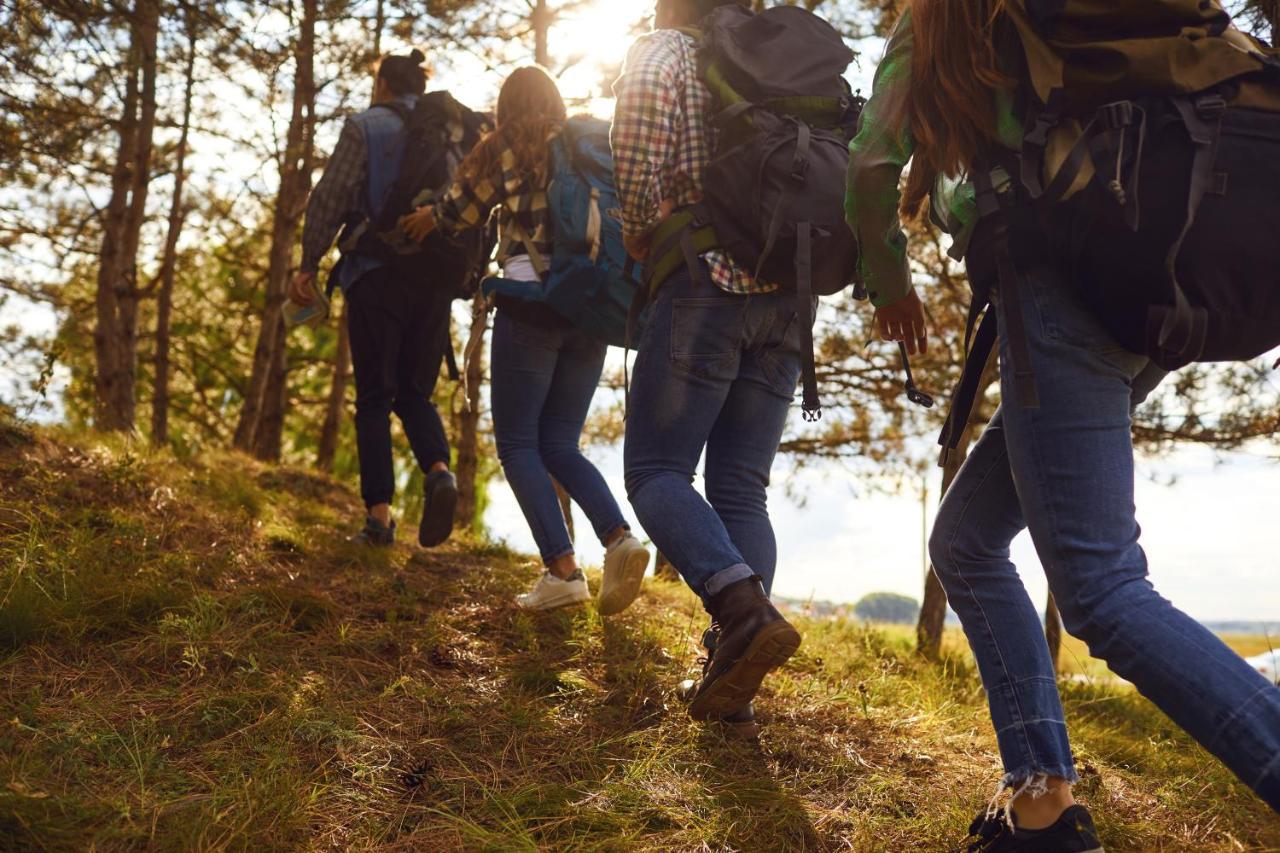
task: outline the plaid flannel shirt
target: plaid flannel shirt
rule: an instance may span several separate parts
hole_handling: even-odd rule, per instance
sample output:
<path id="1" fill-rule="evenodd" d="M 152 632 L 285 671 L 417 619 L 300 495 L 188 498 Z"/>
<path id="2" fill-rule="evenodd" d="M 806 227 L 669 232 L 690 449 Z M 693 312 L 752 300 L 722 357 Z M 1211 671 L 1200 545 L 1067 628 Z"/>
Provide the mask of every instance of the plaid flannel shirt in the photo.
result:
<path id="1" fill-rule="evenodd" d="M 433 208 L 439 227 L 454 232 L 485 224 L 496 207 L 499 230 L 498 263 L 502 264 L 512 257 L 529 253 L 522 240 L 526 237 L 530 245 L 549 264 L 552 250 L 551 220 L 547 196 L 548 175 L 539 177 L 519 169 L 514 152 L 505 147 L 498 158 L 499 174 L 483 176 L 472 182 L 464 181 L 460 175 Z M 559 132 L 558 128 L 548 139 L 554 139 Z"/>
<path id="2" fill-rule="evenodd" d="M 660 204 L 667 199 L 678 208 L 699 202 L 705 168 L 710 162 L 716 141 L 712 122 L 713 98 L 698 73 L 694 38 L 675 30 L 660 30 L 642 37 L 629 51 L 621 78 L 613 85 L 617 100 L 611 138 L 615 164 L 615 180 L 623 210 L 624 233 L 635 237 L 649 232 L 661 221 Z M 712 281 L 724 291 L 741 294 L 771 292 L 778 286 L 755 280 L 749 272 L 733 263 L 724 252 L 712 251 L 703 256 L 710 268 Z"/>
<path id="3" fill-rule="evenodd" d="M 315 273 L 347 218 L 352 212 L 362 209 L 367 188 L 367 147 L 363 132 L 357 123 L 348 120 L 344 125 L 338 142 L 326 165 L 324 172 L 309 199 L 302 239 L 302 271 Z"/>

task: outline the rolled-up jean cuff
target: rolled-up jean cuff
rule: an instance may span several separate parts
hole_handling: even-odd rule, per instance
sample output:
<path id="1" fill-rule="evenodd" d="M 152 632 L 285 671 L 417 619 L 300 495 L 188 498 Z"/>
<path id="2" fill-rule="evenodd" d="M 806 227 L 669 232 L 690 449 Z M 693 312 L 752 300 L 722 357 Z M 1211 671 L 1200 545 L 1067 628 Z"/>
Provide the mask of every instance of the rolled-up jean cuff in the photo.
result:
<path id="1" fill-rule="evenodd" d="M 554 562 L 565 557 L 573 556 L 577 553 L 574 548 L 570 547 L 550 557 L 544 557 L 543 560 L 545 566 L 549 568 Z"/>
<path id="2" fill-rule="evenodd" d="M 716 573 L 703 585 L 703 597 L 706 601 L 717 595 L 731 584 L 754 576 L 756 574 L 748 565 L 739 563 Z"/>

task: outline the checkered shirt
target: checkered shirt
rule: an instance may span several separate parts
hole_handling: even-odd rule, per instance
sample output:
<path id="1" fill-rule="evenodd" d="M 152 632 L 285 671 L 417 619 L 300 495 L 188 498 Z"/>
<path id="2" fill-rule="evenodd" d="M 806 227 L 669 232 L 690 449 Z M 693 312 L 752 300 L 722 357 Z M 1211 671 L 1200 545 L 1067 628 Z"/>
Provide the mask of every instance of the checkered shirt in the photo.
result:
<path id="1" fill-rule="evenodd" d="M 538 180 L 538 176 L 519 169 L 514 152 L 507 148 L 501 152 L 498 162 L 500 173 L 469 182 L 459 176 L 434 208 L 439 226 L 449 231 L 457 232 L 486 223 L 493 211 L 497 209 L 499 232 L 498 261 L 501 265 L 512 256 L 529 254 L 520 237 L 527 237 L 531 245 L 548 263 L 552 252 L 551 221 L 547 195 L 547 179 Z M 559 134 L 558 129 L 548 140 Z"/>
<path id="2" fill-rule="evenodd" d="M 713 97 L 698 74 L 695 39 L 677 30 L 660 30 L 642 37 L 629 51 L 621 78 L 613 85 L 617 100 L 611 138 L 615 164 L 615 181 L 622 204 L 625 233 L 636 236 L 650 232 L 661 220 L 660 203 L 671 199 L 678 209 L 700 201 L 704 172 L 713 155 L 716 139 L 712 123 Z M 778 286 L 758 281 L 719 251 L 705 253 L 714 283 L 727 292 L 741 294 L 772 292 Z"/>

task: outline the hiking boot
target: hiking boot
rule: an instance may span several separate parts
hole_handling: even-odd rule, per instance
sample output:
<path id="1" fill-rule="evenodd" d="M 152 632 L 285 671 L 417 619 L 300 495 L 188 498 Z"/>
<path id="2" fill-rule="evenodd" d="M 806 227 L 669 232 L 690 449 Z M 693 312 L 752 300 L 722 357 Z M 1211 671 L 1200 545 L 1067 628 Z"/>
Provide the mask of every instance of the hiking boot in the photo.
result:
<path id="1" fill-rule="evenodd" d="M 770 603 L 758 576 L 753 576 L 728 586 L 707 603 L 714 620 L 712 631 L 716 633 L 701 680 L 691 698 L 689 712 L 695 720 L 727 720 L 748 709 L 765 676 L 786 662 L 800 648 L 801 636 Z"/>
<path id="2" fill-rule="evenodd" d="M 545 611 L 589 601 L 591 597 L 585 577 L 580 570 L 565 581 L 545 571 L 529 592 L 516 597 L 516 604 L 523 609 L 537 611 Z"/>
<path id="3" fill-rule="evenodd" d="M 1026 830 L 1016 828 L 1016 819 L 1012 826 L 1005 810 L 1001 809 L 991 815 L 985 812 L 979 814 L 970 827 L 969 833 L 972 843 L 965 848 L 966 853 L 1056 853 L 1102 853 L 1103 847 L 1090 814 L 1083 806 L 1075 805 L 1065 810 L 1054 824 L 1042 830 Z"/>
<path id="4" fill-rule="evenodd" d="M 451 471 L 433 471 L 426 475 L 424 486 L 424 509 L 419 531 L 419 544 L 425 548 L 434 548 L 444 543 L 452 533 L 458 498 L 457 480 Z"/>
<path id="5" fill-rule="evenodd" d="M 708 722 L 721 724 L 724 728 L 726 736 L 747 741 L 758 741 L 761 729 L 755 718 L 753 704 L 748 704 L 745 708 L 726 718 L 718 720 L 708 720 Z M 686 679 L 680 683 L 677 689 L 677 694 L 681 700 L 687 703 L 691 702 L 696 693 L 700 682 L 695 679 Z M 704 672 L 709 658 L 701 658 L 700 661 L 704 662 Z"/>
<path id="6" fill-rule="evenodd" d="M 351 540 L 354 542 L 374 547 L 389 547 L 395 544 L 396 524 L 393 520 L 388 528 L 371 516 L 366 519 L 365 527 Z"/>
<path id="7" fill-rule="evenodd" d="M 639 594 L 643 579 L 648 569 L 650 558 L 649 551 L 629 532 L 607 549 L 604 560 L 603 577 L 599 598 L 598 609 L 602 616 L 611 616 L 622 612 L 632 604 Z"/>

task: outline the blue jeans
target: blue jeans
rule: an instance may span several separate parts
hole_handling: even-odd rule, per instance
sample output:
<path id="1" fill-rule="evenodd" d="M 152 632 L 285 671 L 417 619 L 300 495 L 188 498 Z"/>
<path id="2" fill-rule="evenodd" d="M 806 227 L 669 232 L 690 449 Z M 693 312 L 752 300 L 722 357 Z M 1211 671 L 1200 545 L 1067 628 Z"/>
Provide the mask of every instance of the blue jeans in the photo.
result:
<path id="1" fill-rule="evenodd" d="M 553 476 L 584 511 L 600 539 L 626 525 L 620 509 L 600 472 L 580 451 L 581 434 L 603 370 L 607 345 L 567 326 L 540 325 L 514 317 L 499 308 L 493 332 L 491 398 L 498 455 L 506 477 L 526 518 L 545 564 L 575 553 L 553 482 Z"/>
<path id="2" fill-rule="evenodd" d="M 1158 594 L 1151 583 L 1135 517 L 1131 405 L 1151 391 L 1161 376 L 1148 359 L 1120 348 L 1054 270 L 1031 270 L 1020 293 L 1041 405 L 1036 410 L 1003 405 L 974 448 L 944 500 L 930 543 L 932 560 L 973 649 L 986 689 L 1009 787 L 1032 783 L 1046 775 L 1076 780 L 1064 715 L 1040 619 L 1010 560 L 1010 541 L 1028 525 L 1067 630 L 1218 758 L 1274 808 L 1280 809 L 1280 692 L 1219 639 Z M 1014 400 L 1004 303 L 1000 305 L 1002 397 Z"/>
<path id="3" fill-rule="evenodd" d="M 748 296 L 725 293 L 701 275 L 697 281 L 684 269 L 669 280 L 656 298 L 640 344 L 629 403 L 624 456 L 628 496 L 641 524 L 695 592 L 707 599 L 737 580 L 759 575 L 770 590 L 776 566 L 777 546 L 766 503 L 770 474 L 801 371 L 799 322 L 793 295 L 782 293 Z M 693 488 L 696 466 L 705 448 L 706 499 Z"/>

